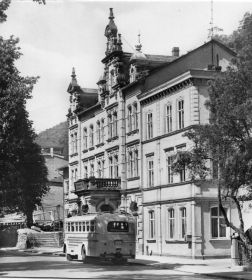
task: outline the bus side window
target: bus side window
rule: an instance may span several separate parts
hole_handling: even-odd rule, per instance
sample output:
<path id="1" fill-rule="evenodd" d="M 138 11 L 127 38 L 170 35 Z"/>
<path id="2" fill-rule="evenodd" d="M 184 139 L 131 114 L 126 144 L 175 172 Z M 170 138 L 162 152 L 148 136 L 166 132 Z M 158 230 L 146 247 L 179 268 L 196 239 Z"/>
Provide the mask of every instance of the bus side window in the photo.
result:
<path id="1" fill-rule="evenodd" d="M 86 230 L 85 222 L 81 223 L 83 224 L 83 232 L 87 231 Z"/>
<path id="2" fill-rule="evenodd" d="M 71 232 L 74 232 L 74 223 L 72 221 L 71 226 Z"/>
<path id="3" fill-rule="evenodd" d="M 67 223 L 67 231 L 70 232 L 70 223 Z"/>
<path id="4" fill-rule="evenodd" d="M 95 232 L 95 221 L 91 221 L 91 232 Z"/>
<path id="5" fill-rule="evenodd" d="M 90 230 L 90 221 L 87 221 L 86 224 L 86 229 L 87 227 L 86 231 L 89 232 Z"/>
<path id="6" fill-rule="evenodd" d="M 79 222 L 79 230 L 81 233 L 81 222 Z"/>
<path id="7" fill-rule="evenodd" d="M 78 231 L 78 222 L 75 222 L 75 230 Z"/>

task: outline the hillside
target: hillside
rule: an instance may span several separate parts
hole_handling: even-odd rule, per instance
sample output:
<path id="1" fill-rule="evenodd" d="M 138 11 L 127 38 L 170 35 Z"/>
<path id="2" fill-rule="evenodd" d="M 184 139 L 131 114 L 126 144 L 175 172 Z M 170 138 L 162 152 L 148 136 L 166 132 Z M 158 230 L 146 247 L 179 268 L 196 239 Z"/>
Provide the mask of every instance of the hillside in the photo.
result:
<path id="1" fill-rule="evenodd" d="M 68 160 L 68 126 L 67 122 L 63 122 L 53 127 L 39 133 L 37 138 L 36 141 L 40 146 L 45 147 L 62 147 L 63 149 L 63 154 L 66 160 L 67 158 Z"/>

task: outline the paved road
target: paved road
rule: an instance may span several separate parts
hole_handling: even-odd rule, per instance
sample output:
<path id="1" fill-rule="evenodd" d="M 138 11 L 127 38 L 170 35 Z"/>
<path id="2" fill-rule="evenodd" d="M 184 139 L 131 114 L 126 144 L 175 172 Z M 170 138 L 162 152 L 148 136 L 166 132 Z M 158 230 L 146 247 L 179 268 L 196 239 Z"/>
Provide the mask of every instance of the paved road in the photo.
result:
<path id="1" fill-rule="evenodd" d="M 158 267 L 135 264 L 115 265 L 109 262 L 105 262 L 99 261 L 84 265 L 81 261 L 66 261 L 65 257 L 62 257 L 50 255 L 42 255 L 31 253 L 20 252 L 0 251 L 0 278 L 11 277 L 23 277 L 46 278 L 44 277 L 53 278 L 73 278 L 96 279 L 140 279 L 142 280 L 153 279 L 186 280 L 198 280 L 202 279 L 206 280 L 221 279 L 219 278 L 197 275 L 175 271 L 171 269 L 167 269 L 163 267 L 159 268 Z"/>

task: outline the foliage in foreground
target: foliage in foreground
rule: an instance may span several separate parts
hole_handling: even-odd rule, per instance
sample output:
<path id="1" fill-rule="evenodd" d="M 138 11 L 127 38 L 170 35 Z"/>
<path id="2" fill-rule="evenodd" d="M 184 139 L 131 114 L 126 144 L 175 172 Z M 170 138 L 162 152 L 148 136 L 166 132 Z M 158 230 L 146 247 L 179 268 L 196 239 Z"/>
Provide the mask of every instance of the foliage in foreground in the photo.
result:
<path id="1" fill-rule="evenodd" d="M 0 199 L 2 207 L 7 207 L 9 211 L 21 211 L 26 215 L 28 226 L 32 224 L 32 213 L 35 208 L 35 204 L 40 205 L 42 197 L 48 192 L 47 177 L 47 170 L 43 156 L 42 157 L 40 147 L 35 141 L 36 135 L 32 127 L 32 123 L 28 118 L 28 113 L 26 110 L 26 100 L 30 99 L 33 88 L 39 77 L 22 77 L 15 65 L 16 60 L 20 58 L 21 54 L 18 45 L 19 40 L 12 36 L 6 40 L 0 37 L 0 166 L 1 170 L 0 175 Z M 9 6 L 11 0 L 5 0 L 0 3 L 0 22 L 3 23 L 6 19 L 5 11 Z"/>

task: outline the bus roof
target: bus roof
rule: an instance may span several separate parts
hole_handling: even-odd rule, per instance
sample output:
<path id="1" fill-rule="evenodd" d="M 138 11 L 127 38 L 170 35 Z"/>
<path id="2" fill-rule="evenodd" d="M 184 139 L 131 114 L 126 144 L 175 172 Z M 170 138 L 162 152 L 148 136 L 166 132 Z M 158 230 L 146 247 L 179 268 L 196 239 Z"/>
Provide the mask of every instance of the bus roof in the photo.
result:
<path id="1" fill-rule="evenodd" d="M 98 220 L 98 221 L 103 220 L 112 221 L 110 220 L 117 221 L 123 221 L 134 222 L 134 218 L 131 215 L 127 214 L 127 215 L 119 213 L 92 213 L 94 214 L 90 214 L 79 216 L 75 216 L 68 218 L 65 219 L 66 222 L 76 222 L 83 221 Z"/>
<path id="2" fill-rule="evenodd" d="M 89 215 L 75 216 L 68 218 L 65 219 L 66 222 L 70 222 L 81 221 L 85 220 L 86 221 L 95 220 L 95 219 L 97 216 L 97 214 L 91 214 Z"/>

